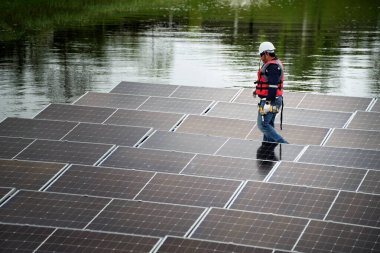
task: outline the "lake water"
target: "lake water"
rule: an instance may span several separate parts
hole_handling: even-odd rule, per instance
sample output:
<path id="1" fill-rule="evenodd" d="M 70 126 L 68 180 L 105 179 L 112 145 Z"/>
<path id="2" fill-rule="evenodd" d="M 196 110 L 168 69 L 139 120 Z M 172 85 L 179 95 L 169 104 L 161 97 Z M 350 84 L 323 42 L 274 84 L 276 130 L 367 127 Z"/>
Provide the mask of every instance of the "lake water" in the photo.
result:
<path id="1" fill-rule="evenodd" d="M 128 81 L 213 87 L 253 87 L 259 65 L 257 53 L 260 42 L 268 40 L 276 46 L 279 58 L 284 62 L 286 74 L 285 91 L 305 91 L 318 93 L 357 96 L 378 97 L 380 92 L 380 1 L 279 1 L 274 4 L 270 1 L 237 0 L 179 1 L 172 0 L 165 3 L 152 1 L 133 1 L 133 8 L 127 8 L 116 18 L 109 17 L 86 25 L 72 25 L 31 34 L 15 39 L 1 39 L 0 44 L 0 120 L 6 117 L 32 117 L 50 103 L 70 103 L 88 91 L 108 92 L 121 81 Z"/>

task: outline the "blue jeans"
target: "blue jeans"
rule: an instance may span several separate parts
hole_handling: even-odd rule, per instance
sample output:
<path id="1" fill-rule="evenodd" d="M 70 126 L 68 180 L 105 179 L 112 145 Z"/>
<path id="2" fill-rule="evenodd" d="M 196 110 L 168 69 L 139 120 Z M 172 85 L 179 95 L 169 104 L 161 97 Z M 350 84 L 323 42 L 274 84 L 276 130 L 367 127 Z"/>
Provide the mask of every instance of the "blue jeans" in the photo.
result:
<path id="1" fill-rule="evenodd" d="M 262 116 L 259 111 L 258 114 L 257 125 L 261 132 L 264 134 L 263 141 L 269 142 L 284 143 L 289 143 L 280 135 L 279 135 L 275 129 L 274 122 L 275 122 L 276 114 L 274 113 L 268 112 L 266 115 Z M 282 97 L 278 97 L 275 102 L 275 105 L 279 108 L 281 107 L 282 103 Z M 260 102 L 265 104 L 265 101 Z"/>

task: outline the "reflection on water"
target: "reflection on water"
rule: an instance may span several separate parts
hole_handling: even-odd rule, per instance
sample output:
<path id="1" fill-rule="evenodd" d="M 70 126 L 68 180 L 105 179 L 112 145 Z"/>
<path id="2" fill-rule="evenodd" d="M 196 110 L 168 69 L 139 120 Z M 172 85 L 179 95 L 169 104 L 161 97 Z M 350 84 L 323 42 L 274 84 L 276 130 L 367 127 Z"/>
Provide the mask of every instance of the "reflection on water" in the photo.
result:
<path id="1" fill-rule="evenodd" d="M 65 27 L 9 40 L 0 40 L 0 97 L 0 119 L 12 116 L 32 117 L 49 103 L 71 102 L 87 91 L 108 91 L 122 80 L 159 83 L 216 87 L 252 87 L 258 67 L 257 46 L 264 40 L 272 41 L 278 49 L 278 54 L 285 64 L 287 80 L 284 87 L 288 90 L 304 91 L 355 96 L 378 96 L 380 92 L 380 3 L 376 1 L 295 1 L 240 0 L 190 0 L 185 2 L 172 0 L 168 1 L 131 1 L 132 8 L 125 8 L 123 18 L 102 20 L 91 25 Z"/>

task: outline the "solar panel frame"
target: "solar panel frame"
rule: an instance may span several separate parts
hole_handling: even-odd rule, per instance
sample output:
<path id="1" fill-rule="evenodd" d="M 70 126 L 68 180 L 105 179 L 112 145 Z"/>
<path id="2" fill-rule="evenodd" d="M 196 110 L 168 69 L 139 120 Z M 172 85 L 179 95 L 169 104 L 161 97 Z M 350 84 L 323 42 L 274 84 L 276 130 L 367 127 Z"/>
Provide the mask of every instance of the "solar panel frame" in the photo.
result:
<path id="1" fill-rule="evenodd" d="M 22 190 L 19 191 L 2 205 L 0 209 L 0 222 L 1 222 L 36 225 L 41 226 L 65 227 L 72 228 L 84 228 L 111 200 L 104 198 L 98 198 L 86 196 L 64 194 L 56 193 Z"/>
<path id="2" fill-rule="evenodd" d="M 195 99 L 212 100 L 225 101 L 229 101 L 234 98 L 234 97 L 239 91 L 239 89 L 227 88 L 202 87 L 192 86 L 180 86 L 169 96 L 172 97 L 184 98 Z"/>
<path id="3" fill-rule="evenodd" d="M 370 112 L 380 112 L 380 102 L 378 98 L 377 97 L 376 101 L 370 110 Z"/>
<path id="4" fill-rule="evenodd" d="M 172 113 L 158 112 L 135 110 L 131 110 L 119 109 L 109 118 L 105 122 L 105 124 L 124 125 L 136 126 L 149 127 L 153 128 L 156 130 L 165 130 L 167 131 L 175 127 L 186 114 Z"/>
<path id="5" fill-rule="evenodd" d="M 75 105 L 94 106 L 98 107 L 117 108 L 132 109 L 136 109 L 144 103 L 150 96 L 143 96 L 123 94 L 107 93 L 88 92 L 78 100 L 74 103 Z"/>
<path id="6" fill-rule="evenodd" d="M 177 205 L 160 203 L 137 201 L 127 200 L 119 200 L 115 199 L 89 224 L 88 229 L 107 231 L 140 235 L 159 236 L 171 235 L 178 236 L 184 236 L 187 232 L 199 218 L 205 210 L 205 208 L 191 206 Z"/>
<path id="7" fill-rule="evenodd" d="M 272 250 L 268 249 L 261 248 L 248 246 L 240 245 L 229 243 L 224 243 L 215 241 L 196 239 L 167 236 L 162 243 L 155 253 L 178 253 L 189 252 L 198 253 L 216 253 L 214 252 L 223 253 L 232 253 L 230 252 L 239 253 L 272 253 Z"/>
<path id="8" fill-rule="evenodd" d="M 380 221 L 379 217 L 380 209 L 380 195 L 363 193 L 349 192 L 341 191 L 326 217 L 326 220 L 331 220 L 331 221 L 362 225 L 366 226 L 370 226 L 380 228 Z"/>
<path id="9" fill-rule="evenodd" d="M 114 113 L 116 109 L 112 108 L 92 107 L 88 106 L 65 104 L 51 104 L 33 118 L 38 119 L 56 120 L 67 121 L 81 122 L 96 123 L 102 123 L 110 116 Z"/>
<path id="10" fill-rule="evenodd" d="M 308 219 L 253 212 L 215 208 L 211 208 L 209 212 L 189 237 L 194 238 L 211 240 L 215 240 L 223 242 L 235 243 L 254 246 L 290 250 L 296 242 L 304 229 L 308 221 Z"/>
<path id="11" fill-rule="evenodd" d="M 32 252 L 37 249 L 39 245 L 51 235 L 55 229 L 46 227 L 36 227 L 24 225 L 4 224 L 0 224 L 0 249 L 4 252 Z"/>
<path id="12" fill-rule="evenodd" d="M 131 169 L 153 171 L 162 172 L 179 173 L 189 162 L 194 156 L 194 154 L 181 152 L 160 150 L 141 148 L 123 147 L 119 147 L 114 151 L 99 164 L 103 166 L 124 168 Z"/>
<path id="13" fill-rule="evenodd" d="M 275 162 L 266 161 L 254 159 L 239 158 L 219 156 L 213 155 L 207 155 L 197 154 L 190 162 L 181 172 L 181 174 L 192 175 L 204 176 L 209 177 L 222 178 L 242 180 L 256 180 L 260 181 L 264 180 L 270 171 L 275 165 Z"/>
<path id="14" fill-rule="evenodd" d="M 133 199 L 155 174 L 152 172 L 131 170 L 94 166 L 72 165 L 56 180 L 45 191 L 85 195 L 90 196 L 128 199 Z"/>
<path id="15" fill-rule="evenodd" d="M 378 240 L 380 232 L 378 228 L 361 227 L 359 226 L 339 223 L 311 220 L 294 249 L 296 252 L 320 252 L 324 253 L 331 252 L 339 252 L 343 253 L 348 252 L 377 252 L 380 246 L 379 240 Z"/>
<path id="16" fill-rule="evenodd" d="M 19 189 L 39 190 L 51 180 L 65 168 L 66 164 L 28 161 L 10 160 L 0 159 L 0 185 L 7 187 L 13 187 Z"/>
<path id="17" fill-rule="evenodd" d="M 354 115 L 354 116 L 347 126 L 348 129 L 356 129 L 369 130 L 373 130 L 380 131 L 380 112 L 371 112 L 357 111 Z"/>
<path id="18" fill-rule="evenodd" d="M 176 132 L 185 133 L 201 134 L 204 135 L 219 136 L 237 138 L 245 138 L 249 134 L 256 122 L 255 121 L 251 121 L 235 119 L 231 119 L 212 117 L 207 116 L 189 115 L 179 126 L 176 130 Z"/>
<path id="19" fill-rule="evenodd" d="M 334 190 L 308 187 L 271 183 L 248 181 L 234 200 L 229 208 L 233 209 L 267 213 L 316 219 L 323 219 L 329 210 L 339 191 Z"/>
<path id="20" fill-rule="evenodd" d="M 1 186 L 0 189 L 0 208 L 2 203 L 2 202 L 6 200 L 10 195 L 14 193 L 15 189 L 16 188 L 6 187 Z"/>
<path id="21" fill-rule="evenodd" d="M 345 129 L 334 129 L 324 145 L 325 146 L 337 147 L 358 148 L 367 149 L 380 150 L 380 131 L 367 131 L 363 130 Z"/>
<path id="22" fill-rule="evenodd" d="M 190 114 L 195 114 L 199 115 L 206 111 L 212 105 L 213 101 L 209 100 L 197 100 L 193 99 L 175 98 L 169 97 L 171 98 L 161 97 L 150 97 L 143 105 L 138 108 L 140 110 L 152 111 L 165 112 L 173 113 Z"/>
<path id="23" fill-rule="evenodd" d="M 208 136 L 196 134 L 169 132 L 161 131 L 157 131 L 142 143 L 141 147 L 153 149 L 171 150 L 176 151 L 195 153 L 212 154 L 216 152 L 226 141 L 229 138 L 217 136 Z"/>
<path id="24" fill-rule="evenodd" d="M 349 112 L 354 112 L 357 110 L 366 110 L 366 109 L 372 101 L 372 98 L 360 97 L 356 97 L 340 96 L 328 95 L 312 94 L 308 93 L 302 101 L 298 106 L 298 108 L 312 109 L 323 110 Z"/>
<path id="25" fill-rule="evenodd" d="M 34 139 L 30 139 L 14 137 L 0 137 L 0 159 L 11 159 L 14 157 L 26 148 L 32 143 L 34 142 Z"/>
<path id="26" fill-rule="evenodd" d="M 94 165 L 106 155 L 113 147 L 112 145 L 104 144 L 83 143 L 79 142 L 60 141 L 46 140 L 37 140 L 28 147 L 20 153 L 14 158 L 22 160 L 42 161 L 64 163 L 72 163 L 90 165 Z"/>
<path id="27" fill-rule="evenodd" d="M 242 183 L 242 181 L 224 179 L 210 178 L 195 176 L 182 175 L 157 173 L 145 186 L 138 194 L 135 198 L 135 200 L 151 201 L 158 202 L 178 204 L 195 206 L 208 207 L 212 206 L 223 207 L 227 204 Z"/>
<path id="28" fill-rule="evenodd" d="M 126 146 L 132 146 L 136 145 L 152 131 L 152 128 L 132 126 L 125 126 L 102 124 L 84 123 L 80 123 L 69 133 L 63 138 L 63 140 L 79 142 L 86 142 L 97 143 L 112 144 Z"/>
<path id="29" fill-rule="evenodd" d="M 284 160 L 291 161 L 295 160 L 304 148 L 304 146 L 289 144 L 266 143 L 261 141 L 251 140 L 234 139 L 230 138 L 217 152 L 216 155 L 227 156 L 231 157 L 244 158 L 248 158 L 250 159 L 255 158 L 261 160 L 266 160 L 275 161 Z"/>
<path id="30" fill-rule="evenodd" d="M 349 148 L 324 147 L 316 146 L 309 146 L 306 150 L 302 155 L 298 161 L 300 162 L 320 164 L 339 166 L 346 167 L 368 169 L 380 170 L 379 166 L 380 162 L 380 151 L 374 150 L 357 149 Z"/>
<path id="31" fill-rule="evenodd" d="M 115 87 L 110 91 L 110 93 L 131 94 L 137 95 L 156 96 L 160 96 L 167 97 L 175 91 L 179 86 L 175 85 L 146 83 L 136 82 L 122 81 Z"/>
<path id="32" fill-rule="evenodd" d="M 325 188 L 354 191 L 358 188 L 366 174 L 368 170 L 353 168 L 313 164 L 308 163 L 290 162 L 282 161 L 267 181 L 270 182 L 305 186 Z"/>
<path id="33" fill-rule="evenodd" d="M 38 248 L 37 252 L 116 252 L 121 252 L 142 253 L 144 252 L 149 253 L 159 240 L 159 238 L 152 237 L 121 234 L 105 232 L 82 230 L 58 229 Z"/>
<path id="34" fill-rule="evenodd" d="M 0 136 L 17 137 L 27 138 L 44 139 L 52 139 L 59 140 L 78 124 L 77 123 L 64 121 L 42 120 L 38 119 L 16 118 L 7 118 L 0 123 Z"/>

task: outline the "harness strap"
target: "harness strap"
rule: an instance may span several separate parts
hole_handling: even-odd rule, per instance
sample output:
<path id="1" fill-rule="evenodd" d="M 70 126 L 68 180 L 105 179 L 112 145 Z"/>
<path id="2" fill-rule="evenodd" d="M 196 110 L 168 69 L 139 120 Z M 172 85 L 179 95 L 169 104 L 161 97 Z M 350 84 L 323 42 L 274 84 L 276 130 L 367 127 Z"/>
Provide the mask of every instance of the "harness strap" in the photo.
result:
<path id="1" fill-rule="evenodd" d="M 282 99 L 281 113 L 280 116 L 280 128 L 282 131 L 283 127 L 282 129 L 283 121 L 283 115 L 284 103 Z"/>

